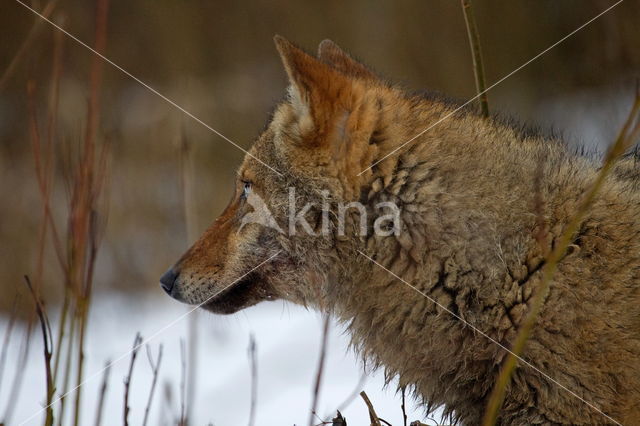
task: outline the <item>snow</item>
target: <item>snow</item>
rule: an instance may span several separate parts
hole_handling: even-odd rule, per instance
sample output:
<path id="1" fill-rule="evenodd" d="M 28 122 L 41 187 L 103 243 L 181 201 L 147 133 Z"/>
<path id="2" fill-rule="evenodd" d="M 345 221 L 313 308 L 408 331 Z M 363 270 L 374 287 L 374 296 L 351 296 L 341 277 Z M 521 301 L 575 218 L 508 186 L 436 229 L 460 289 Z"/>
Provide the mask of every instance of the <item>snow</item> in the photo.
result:
<path id="1" fill-rule="evenodd" d="M 112 361 L 102 425 L 123 424 L 124 381 L 130 362 L 129 353 L 137 331 L 148 341 L 153 357 L 157 355 L 158 345 L 163 344 L 164 350 L 159 379 L 150 414 L 149 425 L 174 424 L 180 413 L 180 387 L 182 366 L 180 340 L 187 340 L 189 317 L 195 314 L 198 333 L 196 387 L 195 396 L 187 401 L 190 407 L 192 425 L 212 424 L 218 426 L 248 424 L 251 399 L 251 377 L 248 350 L 250 334 L 254 334 L 257 345 L 257 366 L 258 372 L 256 425 L 308 425 L 313 385 L 316 377 L 322 333 L 322 320 L 319 314 L 283 302 L 268 302 L 230 316 L 218 316 L 199 310 L 185 316 L 191 308 L 161 296 L 117 296 L 110 293 L 95 296 L 88 326 L 85 369 L 82 399 L 82 425 L 94 424 L 103 368 L 108 359 Z M 329 337 L 318 412 L 325 420 L 353 393 L 363 374 L 363 366 L 348 348 L 348 336 L 336 325 L 332 323 Z M 36 329 L 33 338 L 22 390 L 10 425 L 40 425 L 44 415 L 45 379 L 40 330 Z M 395 425 L 402 425 L 401 399 L 393 384 L 384 389 L 382 370 L 368 375 L 363 387 L 372 401 L 379 416 Z M 141 425 L 153 375 L 145 351 L 142 347 L 137 357 L 131 384 L 129 421 L 131 425 Z M 14 329 L 3 384 L 0 388 L 0 415 L 3 415 L 9 396 L 9 383 L 18 364 L 19 343 L 24 331 L 22 324 Z M 358 396 L 342 412 L 351 424 L 368 424 L 368 415 L 363 401 Z M 419 408 L 408 399 L 407 410 L 410 420 L 424 419 Z M 167 402 L 165 391 L 167 382 L 171 388 L 172 400 Z M 8 318 L 1 317 L 0 330 L 5 330 Z M 54 312 L 59 308 L 51 306 L 50 311 Z M 69 394 L 72 403 L 76 394 Z M 69 404 L 65 412 L 72 411 Z"/>

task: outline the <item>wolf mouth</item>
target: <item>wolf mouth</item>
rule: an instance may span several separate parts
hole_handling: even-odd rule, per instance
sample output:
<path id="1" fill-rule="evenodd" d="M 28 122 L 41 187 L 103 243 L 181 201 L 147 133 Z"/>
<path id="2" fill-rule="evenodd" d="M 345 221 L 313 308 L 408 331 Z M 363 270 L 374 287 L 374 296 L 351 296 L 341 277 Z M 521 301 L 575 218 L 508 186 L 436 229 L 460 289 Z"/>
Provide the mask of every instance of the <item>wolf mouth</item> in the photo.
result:
<path id="1" fill-rule="evenodd" d="M 202 305 L 203 309 L 220 314 L 232 314 L 244 308 L 254 305 L 263 300 L 269 299 L 271 296 L 262 279 L 258 273 L 252 272 L 237 282 L 212 297 L 206 304 Z"/>

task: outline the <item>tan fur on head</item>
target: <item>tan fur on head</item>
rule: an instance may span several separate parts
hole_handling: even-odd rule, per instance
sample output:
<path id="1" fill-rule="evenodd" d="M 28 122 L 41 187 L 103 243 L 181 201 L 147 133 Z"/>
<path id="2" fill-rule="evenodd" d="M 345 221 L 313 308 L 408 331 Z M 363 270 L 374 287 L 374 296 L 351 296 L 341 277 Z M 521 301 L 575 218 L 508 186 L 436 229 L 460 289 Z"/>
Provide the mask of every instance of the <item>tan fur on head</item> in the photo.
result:
<path id="1" fill-rule="evenodd" d="M 443 101 L 410 95 L 386 84 L 328 40 L 321 44 L 317 59 L 282 38 L 274 39 L 289 77 L 291 97 L 278 106 L 268 129 L 258 138 L 239 169 L 236 194 L 225 212 L 173 268 L 179 273 L 171 296 L 189 303 L 200 303 L 276 253 L 277 257 L 212 299 L 205 307 L 220 314 L 234 312 L 264 300 L 282 299 L 330 312 L 347 325 L 355 348 L 374 366 L 384 367 L 389 379 L 398 378 L 400 386 L 412 389 L 428 410 L 440 406 L 455 419 L 470 426 L 479 422 L 506 352 L 360 254 L 360 250 L 416 288 L 507 347 L 511 346 L 539 283 L 546 252 L 557 242 L 597 173 L 598 164 L 570 153 L 561 141 L 534 134 L 524 134 L 494 119 L 485 119 L 463 108 L 391 156 L 385 156 L 457 108 Z M 585 400 L 623 424 L 640 424 L 640 173 L 637 164 L 627 161 L 620 164 L 585 218 L 569 252 L 561 262 L 523 357 Z M 507 393 L 500 419 L 501 424 L 605 424 L 608 419 L 534 370 L 520 364 Z M 252 209 L 245 196 L 247 189 L 262 198 L 281 229 L 289 229 L 289 187 L 296 188 L 296 209 L 313 202 L 306 216 L 315 231 L 320 230 L 323 214 L 319 206 L 326 192 L 331 201 L 329 232 L 318 236 L 301 232 L 291 235 L 257 224 L 241 225 L 241 219 Z M 385 236 L 359 233 L 360 213 L 351 211 L 341 229 L 335 221 L 339 214 L 336 203 L 362 202 L 364 211 L 373 215 L 380 202 L 390 202 L 400 207 L 402 231 Z M 254 160 L 254 156 L 283 173 L 281 177 Z"/>

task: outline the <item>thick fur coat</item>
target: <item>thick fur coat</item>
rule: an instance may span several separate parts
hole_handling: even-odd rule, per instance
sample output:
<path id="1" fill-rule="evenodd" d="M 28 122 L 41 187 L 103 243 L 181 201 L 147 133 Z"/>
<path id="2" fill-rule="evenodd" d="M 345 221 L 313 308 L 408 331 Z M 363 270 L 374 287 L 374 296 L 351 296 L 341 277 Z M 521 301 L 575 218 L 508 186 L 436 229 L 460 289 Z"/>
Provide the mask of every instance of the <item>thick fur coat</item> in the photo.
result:
<path id="1" fill-rule="evenodd" d="M 329 41 L 323 42 L 315 58 L 277 36 L 276 43 L 291 83 L 289 95 L 277 108 L 266 130 L 257 140 L 239 169 L 236 195 L 221 217 L 163 278 L 163 286 L 176 299 L 222 313 L 230 313 L 264 300 L 284 299 L 328 312 L 347 324 L 354 346 L 370 364 L 383 367 L 389 379 L 399 378 L 399 385 L 413 390 L 429 409 L 442 406 L 451 417 L 467 425 L 479 423 L 507 352 L 477 330 L 508 348 L 512 344 L 540 281 L 546 253 L 556 244 L 598 171 L 597 162 L 570 153 L 562 141 L 522 131 L 493 119 L 485 119 L 466 109 L 453 113 L 456 106 L 436 98 L 412 95 L 386 83 Z M 561 261 L 522 359 L 536 368 L 518 364 L 498 420 L 502 424 L 640 424 L 640 212 L 639 171 L 632 157 L 623 161 L 601 191 Z M 359 202 L 373 215 L 379 202 L 392 202 L 400 208 L 400 230 L 385 236 L 358 233 L 360 211 L 349 210 L 344 235 L 338 233 L 336 204 Z M 241 218 L 252 210 L 246 193 L 258 194 L 284 230 L 290 217 L 290 187 L 296 188 L 296 206 L 315 203 L 306 216 L 314 227 L 314 235 L 299 229 L 294 234 L 255 224 L 240 226 Z M 330 204 L 328 232 L 321 233 L 323 199 Z"/>

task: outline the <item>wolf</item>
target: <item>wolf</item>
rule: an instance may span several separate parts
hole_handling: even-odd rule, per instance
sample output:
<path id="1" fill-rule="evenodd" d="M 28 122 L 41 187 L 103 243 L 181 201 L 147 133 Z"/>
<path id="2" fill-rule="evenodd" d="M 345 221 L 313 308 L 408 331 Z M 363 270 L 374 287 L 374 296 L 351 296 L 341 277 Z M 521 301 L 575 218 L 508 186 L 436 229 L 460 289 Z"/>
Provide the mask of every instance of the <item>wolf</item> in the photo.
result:
<path id="1" fill-rule="evenodd" d="M 317 55 L 309 54 L 278 35 L 274 40 L 289 80 L 288 92 L 240 165 L 232 202 L 195 243 L 161 279 L 162 288 L 175 299 L 220 314 L 230 314 L 263 301 L 282 299 L 330 314 L 345 325 L 354 347 L 370 365 L 383 368 L 388 379 L 413 392 L 428 412 L 440 406 L 451 421 L 466 425 L 479 424 L 498 375 L 539 286 L 546 257 L 559 240 L 598 172 L 597 160 L 575 154 L 560 138 L 525 130 L 495 117 L 486 118 L 437 96 L 413 94 L 389 83 L 327 39 L 320 44 Z M 640 174 L 632 159 L 625 159 L 607 181 L 581 223 L 565 256 L 561 259 L 525 351 L 509 385 L 498 422 L 502 424 L 640 424 Z M 361 215 L 374 215 L 374 205 L 391 202 L 399 207 L 400 232 L 375 233 L 369 218 L 362 233 Z M 258 221 L 242 221 L 253 209 L 247 201 L 251 194 L 260 196 L 277 226 L 265 226 Z M 296 218 L 307 224 L 290 233 L 292 202 L 295 208 L 307 206 Z M 361 205 L 361 209 L 348 209 L 340 228 L 337 205 Z M 297 190 L 293 203 L 289 188 Z"/>

